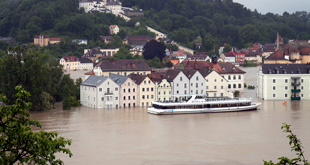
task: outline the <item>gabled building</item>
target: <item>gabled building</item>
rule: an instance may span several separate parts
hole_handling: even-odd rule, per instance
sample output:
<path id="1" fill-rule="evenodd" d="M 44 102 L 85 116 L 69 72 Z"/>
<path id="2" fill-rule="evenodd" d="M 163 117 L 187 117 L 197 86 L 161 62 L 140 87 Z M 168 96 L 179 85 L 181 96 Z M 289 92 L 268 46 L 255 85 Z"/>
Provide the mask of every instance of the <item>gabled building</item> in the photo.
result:
<path id="1" fill-rule="evenodd" d="M 125 60 L 105 60 L 97 64 L 94 68 L 94 70 L 93 70 L 96 76 L 109 76 L 111 73 L 120 75 L 127 76 L 133 73 L 137 74 L 146 75 L 151 73 L 151 69 L 147 63 L 143 60 L 129 60 L 123 59 Z"/>
<path id="2" fill-rule="evenodd" d="M 136 74 L 130 74 L 129 76 L 133 81 L 134 82 L 138 85 L 138 102 L 139 106 L 143 106 L 141 107 L 147 106 L 147 107 L 152 105 L 152 102 L 155 101 L 156 95 L 155 85 L 151 79 L 146 75 Z"/>
<path id="3" fill-rule="evenodd" d="M 119 29 L 120 30 L 118 26 L 116 25 L 110 25 L 109 27 L 110 33 L 111 35 L 119 33 Z"/>
<path id="4" fill-rule="evenodd" d="M 100 36 L 100 39 L 106 44 L 110 43 L 112 39 L 112 36 Z"/>
<path id="5" fill-rule="evenodd" d="M 190 95 L 189 87 L 190 83 L 188 77 L 180 70 L 169 70 L 163 75 L 163 79 L 165 79 L 169 82 L 173 84 L 172 95 L 173 96 L 173 100 L 178 99 L 179 96 L 183 96 L 188 95 L 186 96 Z"/>
<path id="6" fill-rule="evenodd" d="M 131 46 L 143 46 L 148 42 L 151 40 L 153 40 L 153 38 L 149 36 L 138 35 L 134 35 L 132 36 L 128 36 L 123 40 L 123 44 L 127 44 Z"/>
<path id="7" fill-rule="evenodd" d="M 257 91 L 258 97 L 264 100 L 310 100 L 310 65 L 308 64 L 263 64 L 259 71 L 258 76 L 258 86 Z"/>
<path id="8" fill-rule="evenodd" d="M 80 58 L 80 69 L 83 70 L 92 70 L 93 68 L 94 63 L 89 59 L 87 58 Z"/>
<path id="9" fill-rule="evenodd" d="M 80 59 L 78 57 L 74 56 L 65 56 L 60 59 L 60 63 L 63 67 L 63 70 L 69 71 L 72 70 L 80 70 Z"/>
<path id="10" fill-rule="evenodd" d="M 119 85 L 119 90 L 120 102 L 119 107 L 134 107 L 138 106 L 138 87 L 136 83 L 132 80 L 129 77 L 115 74 L 110 74 L 109 78 L 111 78 L 115 83 Z"/>
<path id="11" fill-rule="evenodd" d="M 35 35 L 34 40 L 34 45 L 40 46 L 41 47 L 48 46 L 49 44 L 53 45 L 58 44 L 60 43 L 62 39 L 60 38 L 49 38 L 49 36 L 47 35 L 41 34 L 39 35 Z"/>
<path id="12" fill-rule="evenodd" d="M 189 81 L 188 90 L 190 95 L 205 95 L 206 89 L 205 90 L 206 85 L 206 81 L 204 77 L 203 77 L 199 71 L 195 70 L 183 70 L 181 71 L 185 74 Z"/>
<path id="13" fill-rule="evenodd" d="M 153 73 L 148 75 L 148 76 L 155 84 L 156 92 L 155 97 L 156 95 L 155 101 L 166 101 L 173 100 L 172 94 L 173 92 L 173 82 L 170 82 L 165 79 L 162 78 L 162 74 L 164 74 L 165 73 L 156 72 L 158 73 Z"/>
<path id="14" fill-rule="evenodd" d="M 101 57 L 105 57 L 105 54 L 99 49 L 101 48 L 93 48 L 91 49 L 85 49 L 84 52 L 84 56 L 83 54 L 82 58 L 87 58 L 93 61 L 93 62 L 97 61 L 95 60 Z"/>
<path id="15" fill-rule="evenodd" d="M 98 76 L 90 76 L 81 84 L 80 89 L 80 100 L 82 105 L 85 106 L 93 108 L 118 108 L 119 106 L 119 98 L 120 100 L 119 93 L 119 85 L 114 82 L 113 80 L 108 77 Z"/>

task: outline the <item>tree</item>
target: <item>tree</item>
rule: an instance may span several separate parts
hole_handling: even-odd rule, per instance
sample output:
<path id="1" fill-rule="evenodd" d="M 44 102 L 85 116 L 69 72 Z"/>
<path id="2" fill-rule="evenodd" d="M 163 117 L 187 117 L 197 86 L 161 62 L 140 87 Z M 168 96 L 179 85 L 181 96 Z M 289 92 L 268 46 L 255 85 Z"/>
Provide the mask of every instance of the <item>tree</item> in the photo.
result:
<path id="1" fill-rule="evenodd" d="M 295 151 L 297 156 L 299 157 L 291 159 L 284 157 L 285 156 L 278 158 L 279 162 L 275 164 L 284 165 L 295 165 L 303 163 L 305 165 L 310 165 L 309 161 L 306 160 L 303 153 L 305 152 L 301 149 L 303 148 L 301 141 L 297 138 L 297 136 L 291 131 L 290 126 L 292 126 L 285 123 L 282 123 L 281 130 L 282 128 L 283 132 L 288 133 L 287 137 L 289 138 L 289 145 L 293 145 L 291 147 L 291 151 Z M 276 165 L 270 160 L 269 162 L 264 160 L 263 159 L 264 164 L 267 165 Z"/>
<path id="2" fill-rule="evenodd" d="M 233 92 L 234 97 L 239 97 L 240 95 L 240 91 L 237 90 Z"/>
<path id="3" fill-rule="evenodd" d="M 143 54 L 144 58 L 148 60 L 157 57 L 162 61 L 162 58 L 166 57 L 165 56 L 165 52 L 166 48 L 164 44 L 161 43 L 156 41 L 157 40 L 152 40 L 148 42 L 147 42 L 143 48 Z"/>
<path id="4" fill-rule="evenodd" d="M 116 59 L 131 59 L 133 58 L 132 55 L 128 49 L 123 46 L 122 46 L 117 53 L 114 54 L 113 58 Z"/>
<path id="5" fill-rule="evenodd" d="M 30 95 L 30 93 L 26 91 L 20 85 L 15 88 L 17 92 L 16 97 L 14 104 L 10 104 L 10 101 L 4 95 L 0 95 L 0 102 L 4 103 L 4 106 L 0 108 L 0 164 L 13 164 L 17 163 L 36 164 L 64 164 L 60 159 L 56 159 L 55 153 L 62 152 L 69 155 L 70 158 L 72 155 L 71 151 L 65 146 L 70 145 L 72 140 L 59 137 L 57 132 L 46 132 L 41 130 L 37 132 L 33 132 L 32 129 L 33 127 L 37 127 L 41 128 L 41 124 L 38 121 L 29 119 L 30 116 L 28 111 L 31 107 L 32 103 L 28 102 Z"/>
<path id="6" fill-rule="evenodd" d="M 223 50 L 224 52 L 228 52 L 232 51 L 232 48 L 230 44 L 226 44 L 226 45 Z"/>

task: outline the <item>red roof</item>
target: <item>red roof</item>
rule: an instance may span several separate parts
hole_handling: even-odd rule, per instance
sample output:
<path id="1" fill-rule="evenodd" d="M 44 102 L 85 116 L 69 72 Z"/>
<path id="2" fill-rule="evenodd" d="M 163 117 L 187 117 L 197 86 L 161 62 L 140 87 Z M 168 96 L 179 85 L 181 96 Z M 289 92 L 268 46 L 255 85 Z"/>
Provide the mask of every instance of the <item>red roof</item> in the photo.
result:
<path id="1" fill-rule="evenodd" d="M 64 56 L 63 58 L 66 62 L 79 61 L 80 61 L 78 57 L 74 56 Z"/>
<path id="2" fill-rule="evenodd" d="M 50 41 L 61 41 L 61 38 L 50 38 Z"/>
<path id="3" fill-rule="evenodd" d="M 96 74 L 92 71 L 85 73 L 85 75 L 94 75 Z"/>

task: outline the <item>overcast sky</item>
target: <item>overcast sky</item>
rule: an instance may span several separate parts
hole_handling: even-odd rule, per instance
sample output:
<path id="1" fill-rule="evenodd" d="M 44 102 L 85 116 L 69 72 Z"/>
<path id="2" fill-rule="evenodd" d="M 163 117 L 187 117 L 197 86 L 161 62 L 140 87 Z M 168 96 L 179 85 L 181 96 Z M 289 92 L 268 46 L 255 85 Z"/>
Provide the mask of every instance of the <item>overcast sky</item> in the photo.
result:
<path id="1" fill-rule="evenodd" d="M 232 0 L 235 2 L 242 4 L 246 7 L 254 11 L 254 9 L 257 9 L 258 12 L 262 14 L 265 14 L 269 12 L 282 15 L 284 11 L 285 12 L 286 11 L 291 14 L 297 11 L 305 11 L 310 12 L 310 0 Z"/>

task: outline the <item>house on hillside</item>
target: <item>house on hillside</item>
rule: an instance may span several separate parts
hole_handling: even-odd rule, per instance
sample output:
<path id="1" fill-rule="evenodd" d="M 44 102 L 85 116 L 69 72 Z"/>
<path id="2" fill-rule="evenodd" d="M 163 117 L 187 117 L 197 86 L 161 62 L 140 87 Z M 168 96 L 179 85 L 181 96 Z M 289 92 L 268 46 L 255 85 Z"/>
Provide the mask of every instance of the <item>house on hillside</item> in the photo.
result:
<path id="1" fill-rule="evenodd" d="M 88 58 L 80 58 L 80 69 L 83 70 L 92 70 L 93 68 L 94 63 Z"/>
<path id="2" fill-rule="evenodd" d="M 88 41 L 85 39 L 74 39 L 73 38 L 72 43 L 75 43 L 79 45 L 87 45 Z"/>
<path id="3" fill-rule="evenodd" d="M 148 42 L 151 40 L 153 40 L 153 38 L 149 36 L 137 35 L 133 35 L 135 36 L 128 36 L 123 40 L 123 44 L 127 44 L 131 46 L 143 46 Z"/>
<path id="4" fill-rule="evenodd" d="M 109 29 L 111 35 L 119 33 L 119 29 L 120 30 L 118 26 L 116 25 L 111 25 L 110 24 Z"/>
<path id="5" fill-rule="evenodd" d="M 41 47 L 48 46 L 49 44 L 53 45 L 58 44 L 60 43 L 62 39 L 60 38 L 49 38 L 49 36 L 47 35 L 41 34 L 39 35 L 35 35 L 34 40 L 34 45 L 40 46 Z"/>
<path id="6" fill-rule="evenodd" d="M 80 59 L 78 57 L 74 56 L 65 56 L 60 59 L 60 63 L 63 67 L 63 70 L 69 71 L 72 70 L 80 70 Z"/>

